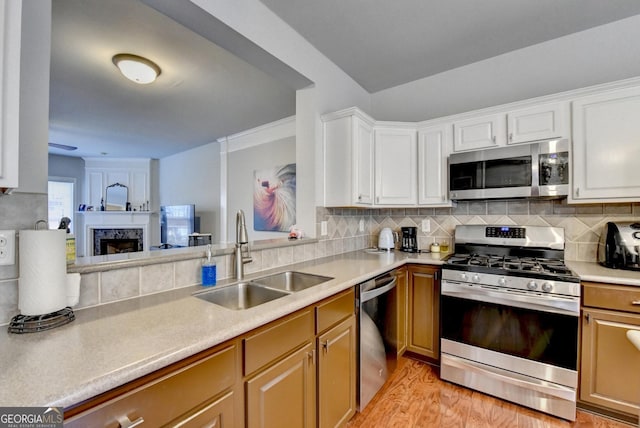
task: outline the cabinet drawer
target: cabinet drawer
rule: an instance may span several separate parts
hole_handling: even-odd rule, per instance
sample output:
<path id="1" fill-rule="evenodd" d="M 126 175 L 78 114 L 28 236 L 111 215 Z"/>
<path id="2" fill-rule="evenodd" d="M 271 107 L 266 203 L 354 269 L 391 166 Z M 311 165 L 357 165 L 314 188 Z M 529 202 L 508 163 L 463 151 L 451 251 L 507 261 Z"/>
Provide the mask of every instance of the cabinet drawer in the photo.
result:
<path id="1" fill-rule="evenodd" d="M 313 314 L 309 309 L 282 321 L 276 321 L 263 330 L 244 339 L 244 372 L 245 376 L 249 375 L 259 369 L 283 356 L 306 342 L 310 341 L 313 336 Z"/>
<path id="2" fill-rule="evenodd" d="M 353 314 L 355 309 L 355 293 L 353 288 L 345 292 L 326 302 L 316 306 L 316 334 L 319 334 Z"/>
<path id="3" fill-rule="evenodd" d="M 171 426 L 177 428 L 198 428 L 202 427 L 221 428 L 231 428 L 236 426 L 234 415 L 234 399 L 233 392 L 229 392 L 222 397 L 207 405 L 169 424 Z"/>
<path id="4" fill-rule="evenodd" d="M 127 417 L 131 422 L 143 417 L 145 426 L 161 426 L 181 415 L 185 414 L 226 389 L 231 388 L 236 380 L 236 353 L 237 347 L 233 345 L 219 351 L 212 355 L 158 379 L 150 382 L 79 414 L 65 421 L 65 427 L 120 427 L 119 418 Z"/>
<path id="5" fill-rule="evenodd" d="M 583 305 L 586 306 L 637 313 L 640 313 L 640 287 L 615 285 L 600 283 L 583 282 Z"/>

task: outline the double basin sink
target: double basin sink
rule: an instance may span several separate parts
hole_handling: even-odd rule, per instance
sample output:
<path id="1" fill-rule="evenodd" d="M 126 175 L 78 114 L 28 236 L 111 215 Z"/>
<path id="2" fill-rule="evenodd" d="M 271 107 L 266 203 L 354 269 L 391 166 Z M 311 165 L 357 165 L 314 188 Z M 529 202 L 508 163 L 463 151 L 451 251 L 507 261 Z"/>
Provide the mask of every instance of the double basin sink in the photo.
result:
<path id="1" fill-rule="evenodd" d="M 247 281 L 243 281 L 227 286 L 197 293 L 193 295 L 203 300 L 234 310 L 248 309 L 259 305 L 323 283 L 334 278 L 324 276 L 293 271 L 286 271 L 281 273 L 265 276 Z"/>

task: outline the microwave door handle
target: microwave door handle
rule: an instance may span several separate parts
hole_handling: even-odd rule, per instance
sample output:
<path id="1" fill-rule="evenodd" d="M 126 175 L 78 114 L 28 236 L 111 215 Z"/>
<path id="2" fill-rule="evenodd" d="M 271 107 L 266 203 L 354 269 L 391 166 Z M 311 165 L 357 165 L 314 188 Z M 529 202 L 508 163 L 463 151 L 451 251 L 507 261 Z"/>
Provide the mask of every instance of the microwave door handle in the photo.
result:
<path id="1" fill-rule="evenodd" d="M 539 160 L 540 144 L 531 144 L 531 161 L 532 165 L 531 190 L 531 196 L 536 197 L 540 196 L 540 191 L 539 176 L 540 172 L 539 167 Z"/>

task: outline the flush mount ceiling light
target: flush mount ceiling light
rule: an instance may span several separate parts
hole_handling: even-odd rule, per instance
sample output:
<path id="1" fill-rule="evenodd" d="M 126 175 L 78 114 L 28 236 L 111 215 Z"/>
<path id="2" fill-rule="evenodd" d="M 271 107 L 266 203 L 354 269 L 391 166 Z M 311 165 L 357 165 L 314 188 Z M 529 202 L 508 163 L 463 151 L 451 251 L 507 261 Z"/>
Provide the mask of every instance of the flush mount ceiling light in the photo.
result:
<path id="1" fill-rule="evenodd" d="M 159 66 L 153 62 L 145 58 L 131 54 L 118 54 L 112 57 L 113 63 L 118 67 L 120 71 L 125 77 L 134 82 L 140 84 L 148 84 L 154 81 L 161 72 Z"/>

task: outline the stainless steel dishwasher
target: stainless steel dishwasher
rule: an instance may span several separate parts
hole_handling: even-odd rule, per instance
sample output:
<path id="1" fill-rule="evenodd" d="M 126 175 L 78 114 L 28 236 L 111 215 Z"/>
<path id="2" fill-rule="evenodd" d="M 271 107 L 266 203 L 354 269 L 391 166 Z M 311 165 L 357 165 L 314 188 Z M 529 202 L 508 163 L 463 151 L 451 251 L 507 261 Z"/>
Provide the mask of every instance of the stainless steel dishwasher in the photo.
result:
<path id="1" fill-rule="evenodd" d="M 397 366 L 397 301 L 396 289 L 397 277 L 395 270 L 360 284 L 357 287 L 358 335 L 358 373 L 357 406 L 358 411 L 362 411 L 382 386 Z"/>

